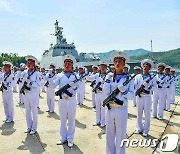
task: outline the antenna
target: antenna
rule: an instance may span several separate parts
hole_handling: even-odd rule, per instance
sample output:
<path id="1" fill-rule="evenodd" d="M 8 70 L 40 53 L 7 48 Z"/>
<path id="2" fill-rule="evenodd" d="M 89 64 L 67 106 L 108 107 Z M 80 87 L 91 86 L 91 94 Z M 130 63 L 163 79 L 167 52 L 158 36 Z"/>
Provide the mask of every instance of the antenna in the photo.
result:
<path id="1" fill-rule="evenodd" d="M 153 52 L 152 41 L 151 39 L 151 52 Z"/>

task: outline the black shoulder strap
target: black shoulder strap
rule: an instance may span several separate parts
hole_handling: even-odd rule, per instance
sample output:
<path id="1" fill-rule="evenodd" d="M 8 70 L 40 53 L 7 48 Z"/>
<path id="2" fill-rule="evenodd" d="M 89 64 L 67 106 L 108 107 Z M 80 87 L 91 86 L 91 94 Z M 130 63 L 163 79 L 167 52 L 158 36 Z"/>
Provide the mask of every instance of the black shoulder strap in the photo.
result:
<path id="1" fill-rule="evenodd" d="M 4 79 L 4 83 L 11 74 L 11 70 L 10 72 Z"/>

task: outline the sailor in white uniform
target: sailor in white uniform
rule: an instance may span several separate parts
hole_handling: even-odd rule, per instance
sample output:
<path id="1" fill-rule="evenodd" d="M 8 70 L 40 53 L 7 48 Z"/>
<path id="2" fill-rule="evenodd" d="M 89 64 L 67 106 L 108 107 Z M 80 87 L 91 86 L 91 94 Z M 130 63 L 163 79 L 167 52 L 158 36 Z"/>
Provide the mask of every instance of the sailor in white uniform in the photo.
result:
<path id="1" fill-rule="evenodd" d="M 172 75 L 170 73 L 171 67 L 170 66 L 166 66 L 165 69 L 166 80 L 165 87 L 166 87 L 165 90 L 165 110 L 169 112 L 170 111 L 171 99 L 171 90 L 170 85 L 171 87 L 171 82 L 173 79 Z"/>
<path id="2" fill-rule="evenodd" d="M 79 89 L 77 91 L 77 104 L 79 105 L 83 105 L 85 94 L 85 88 L 86 78 L 85 77 L 79 82 L 80 86 Z M 79 69 L 79 71 L 77 75 L 77 78 L 80 78 L 84 76 L 85 74 L 85 70 L 84 72 L 85 68 L 80 66 Z"/>
<path id="3" fill-rule="evenodd" d="M 153 95 L 153 104 L 152 117 L 155 118 L 159 118 L 160 120 L 163 119 L 164 114 L 165 96 L 165 84 L 166 76 L 164 72 L 164 70 L 166 66 L 164 63 L 160 63 L 157 65 L 158 71 L 158 75 L 157 73 L 156 77 L 154 81 L 155 81 L 156 87 L 154 88 Z"/>
<path id="4" fill-rule="evenodd" d="M 16 92 L 17 94 L 17 83 L 18 77 L 17 79 L 18 73 L 18 69 L 15 65 L 13 68 L 14 80 L 13 92 Z"/>
<path id="5" fill-rule="evenodd" d="M 46 87 L 43 85 L 45 85 L 45 81 L 46 75 L 45 68 L 41 68 L 41 74 L 42 78 L 41 83 L 41 92 L 45 92 L 44 93 L 46 92 Z"/>
<path id="6" fill-rule="evenodd" d="M 55 107 L 55 89 L 54 85 L 49 84 L 49 80 L 48 82 L 49 79 L 55 80 L 57 76 L 56 73 L 56 66 L 55 64 L 51 62 L 49 66 L 49 71 L 46 76 L 45 79 L 46 83 L 45 81 L 45 85 L 47 89 L 47 102 L 48 110 L 46 112 L 54 113 Z"/>
<path id="7" fill-rule="evenodd" d="M 23 88 L 21 88 L 21 91 L 24 95 L 24 100 L 26 115 L 27 128 L 28 128 L 26 132 L 24 133 L 30 133 L 30 135 L 31 135 L 35 134 L 37 130 L 38 115 L 38 111 L 37 104 L 38 106 L 39 93 L 38 88 L 40 85 L 39 74 L 36 70 L 35 65 L 36 62 L 37 64 L 37 59 L 33 56 L 29 55 L 24 58 L 27 60 L 27 65 L 28 69 L 26 70 L 25 71 L 25 75 L 22 82 L 23 84 Z"/>
<path id="8" fill-rule="evenodd" d="M 99 61 L 100 69 L 100 73 L 99 73 L 95 76 L 94 76 L 96 80 L 95 88 L 93 90 L 95 93 L 96 110 L 96 120 L 94 124 L 94 126 L 100 125 L 100 127 L 105 127 L 106 123 L 105 117 L 106 113 L 106 108 L 103 107 L 102 104 L 105 98 L 106 98 L 106 94 L 105 93 L 106 89 L 103 89 L 103 85 L 104 85 L 107 73 L 107 69 L 108 65 L 107 62 L 103 61 L 101 61 L 100 63 Z"/>
<path id="9" fill-rule="evenodd" d="M 59 110 L 61 121 L 60 131 L 61 141 L 57 142 L 57 145 L 61 145 L 67 142 L 69 147 L 72 147 L 73 145 L 75 130 L 75 123 L 76 107 L 77 103 L 76 96 L 76 91 L 78 87 L 79 89 L 79 83 L 75 81 L 78 79 L 73 71 L 73 66 L 76 62 L 76 59 L 71 55 L 66 55 L 64 56 L 63 57 L 64 67 L 63 72 L 60 73 L 55 81 L 51 78 L 48 80 L 50 85 L 54 85 L 54 87 L 59 86 L 60 89 L 66 85 L 70 84 L 68 85 L 71 87 L 61 93 L 60 95 L 59 106 Z"/>
<path id="10" fill-rule="evenodd" d="M 23 82 L 22 81 L 25 75 L 25 71 L 24 70 L 26 69 L 26 65 L 23 63 L 21 63 L 20 66 L 20 68 L 18 72 L 18 78 L 17 83 L 19 86 L 18 85 L 19 89 L 19 103 L 20 105 L 24 104 L 24 97 L 22 93 L 20 93 L 20 91 L 23 85 Z"/>
<path id="11" fill-rule="evenodd" d="M 135 73 L 136 75 L 140 74 L 141 68 L 142 67 L 136 66 L 134 67 Z M 136 101 L 137 97 L 136 97 L 134 92 L 133 104 L 135 108 L 136 106 Z M 134 87 L 135 88 L 134 91 L 138 90 Z"/>
<path id="12" fill-rule="evenodd" d="M 138 88 L 143 87 L 139 94 L 137 96 L 137 116 L 136 133 L 143 133 L 143 136 L 147 136 L 149 132 L 150 128 L 150 124 L 151 112 L 152 101 L 151 94 L 153 89 L 155 85 L 154 86 L 153 82 L 155 75 L 150 74 L 149 72 L 154 66 L 154 64 L 152 60 L 148 59 L 145 59 L 141 61 L 141 66 L 143 69 L 143 73 L 142 75 L 140 74 L 135 77 L 135 85 L 136 89 L 140 89 Z M 143 113 L 144 111 L 145 121 L 143 125 L 143 122 Z M 137 91 L 136 92 L 137 94 Z"/>
<path id="13" fill-rule="evenodd" d="M 110 109 L 107 110 L 106 123 L 106 153 L 109 154 L 125 154 L 126 147 L 125 144 L 122 146 L 120 146 L 123 139 L 126 139 L 127 124 L 128 116 L 128 99 L 129 99 L 133 98 L 134 92 L 134 87 L 133 82 L 129 82 L 125 87 L 123 84 L 129 78 L 127 74 L 123 72 L 123 68 L 125 64 L 128 60 L 128 56 L 126 53 L 118 51 L 119 52 L 114 52 L 111 56 L 111 60 L 114 64 L 115 68 L 115 72 L 113 74 L 109 73 L 106 78 L 106 80 L 104 84 L 103 89 L 107 96 L 109 95 L 117 88 L 121 91 L 115 96 L 116 100 L 112 101 L 110 105 Z M 120 101 L 124 103 L 121 105 L 117 104 L 118 102 L 116 101 Z"/>
<path id="14" fill-rule="evenodd" d="M 92 88 L 92 91 L 95 86 L 96 82 L 96 77 L 98 77 L 98 73 L 97 75 L 98 71 L 98 66 L 94 65 L 93 64 L 92 69 L 93 70 L 92 75 L 91 73 L 88 77 L 87 75 L 87 80 L 91 81 L 90 87 Z M 95 98 L 95 92 L 92 92 L 92 106 L 95 110 L 96 107 Z M 93 79 L 90 79 L 91 78 Z"/>
<path id="15" fill-rule="evenodd" d="M 4 67 L 3 68 L 4 71 L 1 77 L 0 78 L 1 85 L 0 90 L 1 92 L 2 90 L 2 96 L 4 108 L 4 110 L 6 118 L 5 122 L 8 123 L 9 123 L 13 122 L 14 118 L 14 109 L 13 94 L 14 78 L 14 76 L 12 72 L 11 71 L 12 63 L 8 62 L 9 61 L 4 61 L 3 64 Z"/>
<path id="16" fill-rule="evenodd" d="M 130 66 L 128 64 L 124 64 L 126 65 L 123 67 L 123 72 L 128 74 L 130 70 Z"/>
<path id="17" fill-rule="evenodd" d="M 176 76 L 175 75 L 175 69 L 171 69 L 171 74 L 174 79 L 172 79 L 170 88 L 171 90 L 171 104 L 174 104 L 175 102 L 175 91 L 176 85 L 178 82 L 178 80 Z"/>

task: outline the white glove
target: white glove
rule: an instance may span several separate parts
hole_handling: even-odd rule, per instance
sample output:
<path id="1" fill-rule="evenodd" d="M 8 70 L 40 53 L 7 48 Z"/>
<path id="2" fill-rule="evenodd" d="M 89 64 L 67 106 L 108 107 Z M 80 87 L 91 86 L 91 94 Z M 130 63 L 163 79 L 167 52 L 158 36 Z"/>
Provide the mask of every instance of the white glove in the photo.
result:
<path id="1" fill-rule="evenodd" d="M 102 83 L 104 81 L 103 78 L 100 78 L 100 82 Z"/>
<path id="2" fill-rule="evenodd" d="M 107 80 L 111 80 L 112 78 L 112 74 L 109 73 L 106 78 Z"/>
<path id="3" fill-rule="evenodd" d="M 126 90 L 126 86 L 123 86 L 121 83 L 118 87 L 118 88 L 121 92 L 125 92 Z"/>
<path id="4" fill-rule="evenodd" d="M 76 89 L 76 84 L 74 82 L 70 82 L 69 85 L 74 89 Z"/>
<path id="5" fill-rule="evenodd" d="M 146 82 L 145 82 L 142 84 L 146 87 L 148 87 L 150 85 Z"/>
<path id="6" fill-rule="evenodd" d="M 157 81 L 160 83 L 163 81 L 159 78 L 157 78 Z"/>

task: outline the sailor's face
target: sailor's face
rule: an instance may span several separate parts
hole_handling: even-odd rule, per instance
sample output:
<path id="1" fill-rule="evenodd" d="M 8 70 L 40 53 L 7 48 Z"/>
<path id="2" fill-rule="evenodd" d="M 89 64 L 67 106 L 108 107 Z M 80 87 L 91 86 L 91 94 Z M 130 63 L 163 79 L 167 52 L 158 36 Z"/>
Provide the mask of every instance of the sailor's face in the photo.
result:
<path id="1" fill-rule="evenodd" d="M 143 65 L 143 72 L 146 72 L 144 73 L 148 72 L 150 72 L 148 71 L 152 68 L 148 65 L 147 64 Z"/>
<path id="2" fill-rule="evenodd" d="M 171 71 L 171 75 L 174 76 L 175 75 L 175 71 Z"/>
<path id="3" fill-rule="evenodd" d="M 3 68 L 3 69 L 5 73 L 9 73 L 11 69 L 9 65 L 5 65 Z"/>
<path id="4" fill-rule="evenodd" d="M 125 64 L 124 60 L 120 59 L 115 59 L 114 64 L 115 69 L 123 69 L 123 68 Z"/>
<path id="5" fill-rule="evenodd" d="M 79 68 L 79 73 L 83 73 L 83 68 Z"/>
<path id="6" fill-rule="evenodd" d="M 158 66 L 158 72 L 161 73 L 164 71 L 164 67 L 160 66 L 159 68 Z"/>
<path id="7" fill-rule="evenodd" d="M 33 68 L 34 70 L 35 62 L 36 61 L 29 60 L 28 59 L 27 64 L 28 69 L 32 70 Z"/>
<path id="8" fill-rule="evenodd" d="M 168 68 L 166 68 L 165 71 L 166 74 L 169 74 L 170 73 L 170 69 Z"/>
<path id="9" fill-rule="evenodd" d="M 93 69 L 93 73 L 97 73 L 98 72 L 98 68 L 94 67 Z"/>
<path id="10" fill-rule="evenodd" d="M 124 73 L 128 73 L 128 68 L 126 67 L 124 67 L 123 70 Z"/>
<path id="11" fill-rule="evenodd" d="M 107 69 L 107 66 L 103 64 L 101 64 L 100 67 L 102 73 L 105 73 Z"/>
<path id="12" fill-rule="evenodd" d="M 136 74 L 140 74 L 140 69 L 136 69 L 135 72 Z"/>
<path id="13" fill-rule="evenodd" d="M 50 65 L 49 69 L 53 69 L 54 71 L 55 67 L 52 65 Z"/>
<path id="14" fill-rule="evenodd" d="M 64 61 L 64 71 L 69 72 L 71 72 L 73 69 L 73 63 L 71 62 L 66 61 L 65 63 Z"/>

